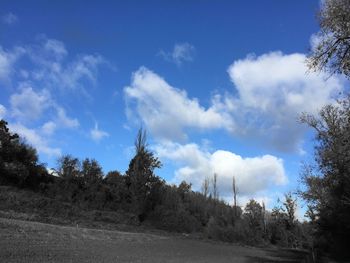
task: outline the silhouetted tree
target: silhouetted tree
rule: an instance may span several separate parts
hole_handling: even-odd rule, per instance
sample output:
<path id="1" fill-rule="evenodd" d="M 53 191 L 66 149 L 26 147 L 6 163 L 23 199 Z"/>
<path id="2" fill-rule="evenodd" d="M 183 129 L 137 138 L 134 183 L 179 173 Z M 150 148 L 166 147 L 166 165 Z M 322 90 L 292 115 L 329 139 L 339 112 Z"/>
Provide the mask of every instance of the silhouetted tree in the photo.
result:
<path id="1" fill-rule="evenodd" d="M 61 157 L 60 157 L 57 162 L 58 164 L 57 170 L 57 174 L 61 177 L 65 179 L 82 176 L 81 175 L 81 164 L 78 158 L 76 158 L 70 155 L 65 155 Z"/>
<path id="2" fill-rule="evenodd" d="M 14 184 L 21 187 L 28 187 L 36 190 L 40 188 L 42 183 L 47 182 L 47 173 L 44 165 L 38 163 L 38 156 L 35 149 L 27 144 L 15 133 L 11 133 L 7 126 L 8 124 L 5 120 L 0 120 L 0 183 L 10 184 Z"/>

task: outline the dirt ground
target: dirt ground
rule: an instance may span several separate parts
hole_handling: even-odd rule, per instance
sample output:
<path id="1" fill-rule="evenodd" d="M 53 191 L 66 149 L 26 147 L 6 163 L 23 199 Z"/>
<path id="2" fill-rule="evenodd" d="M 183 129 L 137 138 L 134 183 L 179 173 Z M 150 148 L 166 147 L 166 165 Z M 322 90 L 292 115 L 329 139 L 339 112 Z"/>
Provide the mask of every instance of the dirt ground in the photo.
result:
<path id="1" fill-rule="evenodd" d="M 262 249 L 211 241 L 199 240 L 183 236 L 164 235 L 92 229 L 62 226 L 34 222 L 0 218 L 0 262 L 116 262 L 302 262 L 303 253 L 288 250 Z"/>

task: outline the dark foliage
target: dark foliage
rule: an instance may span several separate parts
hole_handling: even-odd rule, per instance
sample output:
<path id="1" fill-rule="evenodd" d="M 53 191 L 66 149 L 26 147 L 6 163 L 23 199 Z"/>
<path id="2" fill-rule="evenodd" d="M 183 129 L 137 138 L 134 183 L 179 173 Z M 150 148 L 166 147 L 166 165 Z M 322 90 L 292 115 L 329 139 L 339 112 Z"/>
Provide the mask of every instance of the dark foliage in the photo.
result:
<path id="1" fill-rule="evenodd" d="M 159 188 L 162 184 L 160 179 L 154 174 L 154 169 L 162 167 L 160 161 L 154 156 L 152 152 L 147 149 L 146 138 L 146 133 L 140 128 L 135 143 L 135 150 L 136 152 L 134 158 L 130 162 L 128 170 L 126 172 L 126 180 L 129 196 L 129 201 L 132 205 L 133 211 L 140 219 L 141 222 L 146 218 L 147 212 L 154 209 L 157 201 L 157 195 L 159 195 Z"/>
<path id="2" fill-rule="evenodd" d="M 304 115 L 301 120 L 316 130 L 316 136 L 317 144 L 315 148 L 315 165 L 306 166 L 302 178 L 304 184 L 306 189 L 300 192 L 301 196 L 308 202 L 309 206 L 308 214 L 315 228 L 315 246 L 324 251 L 329 251 L 336 257 L 340 257 L 350 258 L 348 246 L 350 239 L 350 228 L 349 224 L 350 220 L 350 95 L 342 100 L 338 101 L 338 105 L 329 105 L 324 107 L 317 116 L 309 115 Z"/>
<path id="3" fill-rule="evenodd" d="M 0 120 L 0 184 L 9 184 L 21 187 L 29 187 L 37 191 L 51 180 L 46 175 L 46 170 L 44 166 L 38 162 L 38 157 L 35 149 L 26 144 L 20 139 L 18 135 L 10 132 L 7 126 L 7 122 L 3 120 Z"/>

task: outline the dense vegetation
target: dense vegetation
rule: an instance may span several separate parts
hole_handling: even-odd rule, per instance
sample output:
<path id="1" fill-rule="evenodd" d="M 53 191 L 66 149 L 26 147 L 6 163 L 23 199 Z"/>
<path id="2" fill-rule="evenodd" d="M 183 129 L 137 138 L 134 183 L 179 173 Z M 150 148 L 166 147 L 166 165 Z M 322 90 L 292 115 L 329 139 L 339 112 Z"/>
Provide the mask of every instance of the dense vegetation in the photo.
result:
<path id="1" fill-rule="evenodd" d="M 62 204 L 71 204 L 85 211 L 112 211 L 116 214 L 130 215 L 132 224 L 144 225 L 171 231 L 189 233 L 199 233 L 208 238 L 232 242 L 241 242 L 251 244 L 275 244 L 286 247 L 303 247 L 308 246 L 307 224 L 301 224 L 296 220 L 294 215 L 296 204 L 291 194 L 286 195 L 285 202 L 271 212 L 265 210 L 265 207 L 254 200 L 250 201 L 243 210 L 239 207 L 233 207 L 220 200 L 216 192 L 216 186 L 211 184 L 208 179 L 205 192 L 201 193 L 192 191 L 190 184 L 183 182 L 177 186 L 166 184 L 162 179 L 155 175 L 154 170 L 161 167 L 161 163 L 147 147 L 145 131 L 139 130 L 135 144 L 135 155 L 130 162 L 128 170 L 123 174 L 117 171 L 111 171 L 104 175 L 101 167 L 96 160 L 87 158 L 81 161 L 69 155 L 63 156 L 59 159 L 57 169 L 49 174 L 44 165 L 39 163 L 36 151 L 21 140 L 18 135 L 10 132 L 5 121 L 1 119 L 0 126 L 0 184 L 29 189 L 41 195 L 46 200 L 53 200 L 48 203 L 55 207 L 42 206 L 47 210 L 58 209 L 62 212 Z M 70 212 L 65 211 L 66 216 L 75 215 L 74 211 Z M 71 205 L 66 209 L 73 209 Z M 119 222 L 116 215 L 115 221 Z M 32 206 L 36 204 L 26 204 Z"/>
<path id="2" fill-rule="evenodd" d="M 315 162 L 305 166 L 302 178 L 305 188 L 300 194 L 308 202 L 308 214 L 313 228 L 314 238 L 314 247 L 320 251 L 327 251 L 337 258 L 350 258 L 350 253 L 348 249 L 350 236 L 350 131 L 350 95 L 345 98 L 337 102 L 337 104 L 325 106 L 320 112 L 318 116 L 308 115 L 306 114 L 300 119 L 316 130 L 316 136 L 317 144 L 315 148 Z"/>

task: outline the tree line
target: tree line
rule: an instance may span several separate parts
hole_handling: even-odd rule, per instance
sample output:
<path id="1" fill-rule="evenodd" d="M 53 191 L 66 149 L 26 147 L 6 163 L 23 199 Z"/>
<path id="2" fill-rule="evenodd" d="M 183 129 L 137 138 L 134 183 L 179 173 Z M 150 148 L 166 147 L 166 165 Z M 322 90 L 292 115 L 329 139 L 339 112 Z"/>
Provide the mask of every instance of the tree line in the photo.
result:
<path id="1" fill-rule="evenodd" d="M 305 165 L 301 175 L 301 180 L 304 187 L 299 191 L 299 195 L 306 201 L 308 207 L 307 215 L 310 219 L 312 238 L 312 244 L 311 248 L 317 261 L 317 254 L 329 254 L 337 259 L 349 262 L 350 258 L 349 244 L 350 240 L 350 123 L 350 101 L 349 86 L 336 102 L 322 108 L 317 115 L 303 114 L 300 119 L 315 131 L 314 162 Z M 315 38 L 317 40 L 308 57 L 307 62 L 309 69 L 317 72 L 322 71 L 326 72 L 330 75 L 337 74 L 350 80 L 350 0 L 326 0 L 321 2 L 321 6 L 318 16 L 320 29 Z"/>
<path id="2" fill-rule="evenodd" d="M 137 224 L 146 225 L 170 231 L 185 233 L 199 233 L 208 238 L 232 242 L 240 242 L 250 244 L 266 244 L 270 243 L 288 247 L 307 247 L 308 238 L 307 224 L 298 222 L 295 217 L 296 202 L 291 194 L 285 196 L 285 201 L 271 212 L 266 210 L 265 206 L 252 199 L 242 210 L 236 203 L 232 206 L 220 200 L 217 185 L 217 173 L 211 178 L 206 178 L 203 183 L 202 192 L 193 191 L 191 185 L 184 181 L 177 186 L 168 184 L 155 174 L 155 169 L 162 167 L 161 162 L 147 146 L 145 131 L 139 130 L 135 142 L 135 156 L 131 159 L 127 171 L 123 174 L 118 171 L 110 171 L 105 175 L 99 163 L 94 159 L 87 158 L 80 160 L 70 155 L 65 155 L 59 158 L 57 168 L 49 172 L 44 165 L 40 163 L 35 149 L 27 144 L 16 134 L 9 132 L 6 121 L 0 120 L 0 184 L 29 189 L 55 200 L 72 204 L 86 210 L 116 211 L 133 215 Z M 236 191 L 234 179 L 232 188 Z"/>

